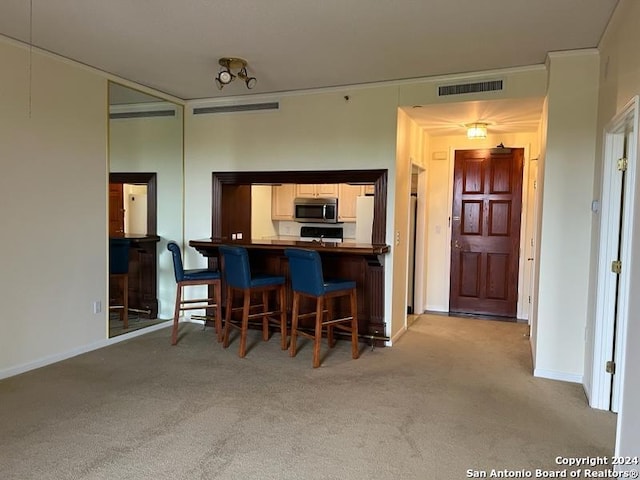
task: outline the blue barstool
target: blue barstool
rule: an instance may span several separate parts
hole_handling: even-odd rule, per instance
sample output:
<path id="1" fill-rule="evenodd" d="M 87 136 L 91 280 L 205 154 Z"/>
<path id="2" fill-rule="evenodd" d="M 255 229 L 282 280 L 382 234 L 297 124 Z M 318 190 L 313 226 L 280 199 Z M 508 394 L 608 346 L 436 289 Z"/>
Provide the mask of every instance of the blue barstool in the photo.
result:
<path id="1" fill-rule="evenodd" d="M 109 238 L 109 271 L 110 279 L 117 279 L 120 285 L 122 294 L 122 305 L 109 305 L 109 310 L 120 310 L 120 319 L 123 323 L 123 329 L 128 329 L 129 302 L 128 301 L 128 282 L 129 262 L 130 240 L 125 238 Z"/>
<path id="2" fill-rule="evenodd" d="M 351 336 L 352 358 L 356 360 L 359 356 L 357 313 L 356 281 L 338 279 L 324 280 L 321 259 L 318 251 L 296 248 L 285 249 L 285 254 L 288 258 L 293 297 L 290 356 L 294 357 L 296 353 L 297 334 L 313 340 L 313 368 L 320 367 L 320 349 L 323 329 L 326 325 L 328 343 L 331 348 L 335 345 L 333 333 L 334 328 L 348 332 Z M 350 304 L 350 316 L 339 318 L 333 318 L 332 299 L 348 295 Z M 313 334 L 298 329 L 299 318 L 315 316 L 315 328 Z M 300 297 L 309 297 L 315 299 L 316 307 L 314 312 L 300 314 Z"/>
<path id="3" fill-rule="evenodd" d="M 287 350 L 287 332 L 285 298 L 285 276 L 262 274 L 251 275 L 248 253 L 245 247 L 224 245 L 219 247 L 222 260 L 223 275 L 226 287 L 225 323 L 224 327 L 223 346 L 228 348 L 230 328 L 234 327 L 240 330 L 240 336 L 239 357 L 246 357 L 246 341 L 249 319 L 262 318 L 263 341 L 269 340 L 269 324 L 274 322 L 280 329 L 282 350 Z M 269 295 L 270 291 L 275 291 L 279 299 L 279 310 L 269 311 Z M 243 307 L 233 309 L 233 294 L 237 289 L 243 293 Z M 233 323 L 231 318 L 232 311 L 242 309 L 242 319 L 240 325 Z M 254 291 L 261 293 L 262 304 L 251 305 L 251 295 Z M 250 309 L 256 307 L 262 307 L 260 312 L 251 314 Z M 280 316 L 279 320 L 275 319 L 276 314 Z"/>
<path id="4" fill-rule="evenodd" d="M 194 269 L 184 270 L 180 248 L 175 242 L 169 242 L 167 248 L 172 254 L 174 271 L 177 288 L 171 340 L 171 345 L 176 345 L 180 312 L 188 310 L 205 309 L 209 309 L 213 308 L 215 310 L 214 323 L 218 342 L 222 341 L 222 324 L 220 307 L 221 297 L 221 275 L 219 271 L 204 269 Z M 214 291 L 213 297 L 187 300 L 182 299 L 184 286 L 212 286 Z M 206 320 L 211 317 L 206 316 L 194 316 L 191 318 L 200 318 Z"/>

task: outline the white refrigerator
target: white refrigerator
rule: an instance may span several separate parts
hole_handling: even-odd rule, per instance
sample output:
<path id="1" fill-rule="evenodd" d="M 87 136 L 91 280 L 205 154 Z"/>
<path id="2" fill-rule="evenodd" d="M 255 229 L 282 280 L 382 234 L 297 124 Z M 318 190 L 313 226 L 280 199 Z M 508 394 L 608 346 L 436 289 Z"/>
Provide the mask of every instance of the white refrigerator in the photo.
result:
<path id="1" fill-rule="evenodd" d="M 356 243 L 371 243 L 372 233 L 374 196 L 358 196 L 356 200 L 356 224 L 355 239 Z"/>

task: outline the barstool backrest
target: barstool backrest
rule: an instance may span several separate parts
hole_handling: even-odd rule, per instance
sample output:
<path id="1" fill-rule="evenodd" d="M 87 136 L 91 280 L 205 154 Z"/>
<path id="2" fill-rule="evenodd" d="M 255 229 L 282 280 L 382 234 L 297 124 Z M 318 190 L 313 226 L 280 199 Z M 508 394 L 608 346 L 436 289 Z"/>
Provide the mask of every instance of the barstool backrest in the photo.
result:
<path id="1" fill-rule="evenodd" d="M 128 273 L 129 266 L 129 262 L 130 240 L 123 238 L 109 238 L 109 274 L 124 274 Z"/>
<path id="2" fill-rule="evenodd" d="M 169 242 L 167 245 L 167 249 L 171 252 L 173 261 L 174 273 L 176 282 L 178 283 L 184 280 L 184 269 L 182 260 L 180 247 L 174 242 Z"/>
<path id="3" fill-rule="evenodd" d="M 225 281 L 234 288 L 242 289 L 251 287 L 251 274 L 248 253 L 245 247 L 235 246 L 221 245 L 219 250 L 223 258 L 223 273 Z"/>
<path id="4" fill-rule="evenodd" d="M 325 295 L 324 280 L 320 255 L 317 251 L 304 249 L 291 248 L 284 251 L 289 261 L 289 268 L 291 281 L 293 290 L 315 296 Z"/>

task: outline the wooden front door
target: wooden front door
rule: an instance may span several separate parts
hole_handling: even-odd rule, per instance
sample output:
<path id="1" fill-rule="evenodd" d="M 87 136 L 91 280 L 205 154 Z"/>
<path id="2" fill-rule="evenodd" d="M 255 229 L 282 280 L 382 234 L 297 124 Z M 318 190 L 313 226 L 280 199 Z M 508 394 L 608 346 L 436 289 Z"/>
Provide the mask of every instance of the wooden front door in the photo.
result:
<path id="1" fill-rule="evenodd" d="M 522 200 L 523 148 L 455 151 L 453 196 L 451 251 L 450 312 L 512 317 L 516 316 L 517 303 L 521 205 Z"/>
<path id="2" fill-rule="evenodd" d="M 124 236 L 124 210 L 123 187 L 123 183 L 109 183 L 109 236 L 113 237 Z"/>

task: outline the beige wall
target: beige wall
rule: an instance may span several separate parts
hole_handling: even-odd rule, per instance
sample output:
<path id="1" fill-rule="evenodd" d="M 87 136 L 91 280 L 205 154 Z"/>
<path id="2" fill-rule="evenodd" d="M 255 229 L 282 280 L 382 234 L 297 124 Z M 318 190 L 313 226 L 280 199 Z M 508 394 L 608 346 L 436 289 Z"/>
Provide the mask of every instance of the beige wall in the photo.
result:
<path id="1" fill-rule="evenodd" d="M 590 247 L 592 220 L 591 206 L 594 180 L 599 58 L 596 50 L 549 54 L 549 75 L 546 150 L 543 170 L 540 250 L 535 373 L 540 376 L 583 382 L 585 331 L 589 299 Z"/>
<path id="2" fill-rule="evenodd" d="M 0 106 L 0 157 L 2 164 L 0 179 L 0 221 L 3 231 L 3 248 L 0 253 L 3 276 L 0 301 L 2 305 L 0 345 L 0 378 L 93 348 L 106 338 L 107 274 L 106 266 L 107 246 L 106 80 L 82 68 L 27 49 L 0 38 Z M 93 301 L 101 301 L 103 311 L 97 315 L 93 313 Z"/>
<path id="3" fill-rule="evenodd" d="M 602 137 L 601 133 L 608 122 L 635 96 L 640 94 L 640 58 L 637 53 L 640 42 L 640 3 L 635 0 L 621 0 L 600 44 L 600 91 L 598 109 L 598 154 L 596 166 L 595 198 L 599 197 L 601 189 L 602 163 Z M 619 412 L 616 448 L 616 455 L 637 455 L 640 442 L 640 414 L 637 407 L 640 403 L 640 384 L 638 380 L 637 367 L 640 363 L 640 306 L 640 297 L 637 293 L 640 289 L 640 256 L 636 254 L 628 267 L 631 271 L 629 307 L 629 322 L 627 326 L 626 358 L 626 370 L 619 373 L 623 379 L 621 407 Z M 640 252 L 640 228 L 639 202 L 636 194 L 634 213 L 633 235 L 631 249 L 636 252 Z M 597 261 L 597 249 L 592 249 L 592 263 Z M 589 329 L 593 329 L 593 319 L 590 315 Z M 590 342 L 588 352 L 592 352 L 593 346 Z M 636 179 L 638 174 L 637 162 L 635 167 Z M 595 291 L 592 284 L 592 296 Z"/>

